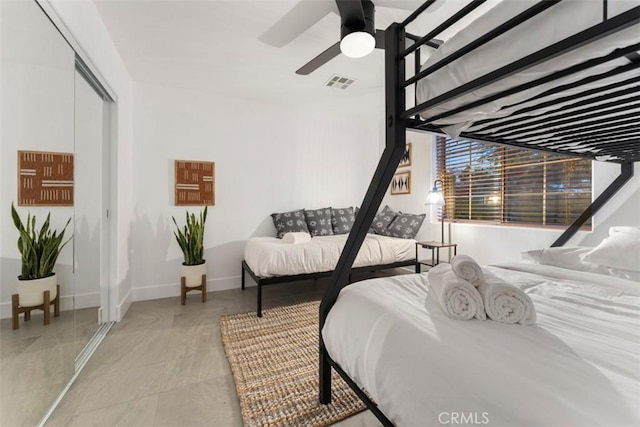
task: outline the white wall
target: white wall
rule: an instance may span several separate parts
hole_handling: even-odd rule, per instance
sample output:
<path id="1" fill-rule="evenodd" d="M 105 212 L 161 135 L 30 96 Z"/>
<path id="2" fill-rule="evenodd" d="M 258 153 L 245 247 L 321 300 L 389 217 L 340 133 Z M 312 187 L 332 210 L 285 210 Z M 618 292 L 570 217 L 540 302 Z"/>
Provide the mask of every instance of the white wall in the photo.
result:
<path id="1" fill-rule="evenodd" d="M 183 224 L 185 211 L 196 212 L 201 208 L 174 207 L 174 160 L 202 160 L 216 162 L 216 205 L 209 208 L 205 239 L 205 255 L 209 265 L 208 288 L 214 290 L 239 287 L 243 244 L 250 236 L 275 235 L 270 213 L 302 208 L 341 207 L 359 205 L 379 159 L 379 121 L 333 114 L 325 108 L 296 109 L 289 107 L 265 104 L 246 99 L 222 97 L 214 94 L 136 83 L 134 94 L 134 164 L 133 189 L 135 202 L 132 229 L 132 277 L 135 300 L 155 298 L 179 294 L 179 271 L 182 255 L 173 235 L 172 215 Z"/>
<path id="2" fill-rule="evenodd" d="M 398 169 L 399 173 L 410 169 L 412 184 L 411 194 L 403 195 L 391 195 L 389 189 L 382 203 L 381 208 L 387 205 L 395 211 L 401 211 L 406 213 L 419 214 L 425 213 L 426 217 L 416 237 L 416 241 L 439 240 L 439 231 L 433 227 L 431 223 L 434 219 L 435 212 L 430 207 L 425 205 L 427 195 L 431 188 L 433 182 L 431 178 L 433 142 L 434 138 L 431 134 L 413 131 L 408 131 L 406 137 L 406 141 L 412 143 L 412 159 L 411 166 Z"/>
<path id="3" fill-rule="evenodd" d="M 111 238 L 111 267 L 110 320 L 120 320 L 131 303 L 131 281 L 130 260 L 131 254 L 130 237 L 132 214 L 132 192 L 133 150 L 132 127 L 133 82 L 92 1 L 39 0 L 47 12 L 52 11 L 56 14 L 52 18 L 56 24 L 62 24 L 70 35 L 78 42 L 85 58 L 94 66 L 92 71 L 97 72 L 117 96 L 117 102 L 112 112 L 114 143 L 111 154 L 112 160 L 112 190 L 114 195 L 111 206 L 112 219 Z"/>

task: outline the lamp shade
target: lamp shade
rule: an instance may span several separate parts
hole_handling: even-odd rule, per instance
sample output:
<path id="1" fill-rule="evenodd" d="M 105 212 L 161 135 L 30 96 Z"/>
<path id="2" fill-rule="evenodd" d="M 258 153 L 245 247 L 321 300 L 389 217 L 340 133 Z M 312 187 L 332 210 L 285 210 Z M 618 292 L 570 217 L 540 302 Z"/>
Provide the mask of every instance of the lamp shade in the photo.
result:
<path id="1" fill-rule="evenodd" d="M 434 183 L 432 190 L 427 195 L 426 205 L 431 205 L 444 206 L 444 200 L 443 193 L 438 189 L 437 184 L 439 181 L 441 184 L 441 180 L 437 179 Z"/>
<path id="2" fill-rule="evenodd" d="M 375 48 L 375 39 L 373 35 L 365 31 L 356 31 L 348 34 L 343 37 L 340 43 L 340 47 L 341 51 L 345 56 L 353 58 L 361 58 L 371 53 Z"/>
<path id="3" fill-rule="evenodd" d="M 430 191 L 428 194 L 427 199 L 425 204 L 428 205 L 436 205 L 440 206 L 444 204 L 444 199 L 441 192 L 437 191 Z"/>

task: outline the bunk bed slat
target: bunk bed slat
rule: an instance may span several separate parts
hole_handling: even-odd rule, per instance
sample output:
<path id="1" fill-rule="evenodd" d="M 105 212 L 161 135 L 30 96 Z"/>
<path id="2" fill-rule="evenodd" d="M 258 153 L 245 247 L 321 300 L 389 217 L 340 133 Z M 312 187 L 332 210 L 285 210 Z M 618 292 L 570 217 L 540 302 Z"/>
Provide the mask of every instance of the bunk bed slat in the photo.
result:
<path id="1" fill-rule="evenodd" d="M 589 76 L 575 82 L 557 86 L 526 100 L 509 105 L 504 106 L 503 108 L 511 108 L 516 106 L 552 95 L 573 89 L 577 87 L 585 85 L 621 74 L 632 71 L 637 69 L 639 64 L 638 61 L 632 61 L 632 63 L 618 67 L 603 73 Z M 494 119 L 488 119 L 475 122 L 474 127 L 485 122 L 491 121 Z M 630 55 L 626 55 L 628 59 Z"/>
<path id="2" fill-rule="evenodd" d="M 627 80 L 596 88 L 575 94 L 559 98 L 554 99 L 514 111 L 509 116 L 515 116 L 568 102 L 575 99 L 583 98 L 603 92 L 612 90 L 635 83 L 640 82 L 640 76 L 638 76 Z M 605 100 L 630 94 L 637 93 L 639 88 L 636 86 L 583 100 L 570 105 L 559 107 L 558 110 L 578 107 Z M 484 132 L 493 128 L 518 122 L 520 118 L 515 118 L 510 120 L 498 119 L 488 120 L 483 123 L 474 123 L 473 130 Z"/>

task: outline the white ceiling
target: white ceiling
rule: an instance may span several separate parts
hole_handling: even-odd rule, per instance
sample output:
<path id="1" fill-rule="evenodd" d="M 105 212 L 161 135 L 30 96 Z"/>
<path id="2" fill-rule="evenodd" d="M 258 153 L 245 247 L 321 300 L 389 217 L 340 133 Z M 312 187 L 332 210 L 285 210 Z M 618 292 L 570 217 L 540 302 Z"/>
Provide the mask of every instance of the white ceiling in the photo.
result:
<path id="1" fill-rule="evenodd" d="M 340 20 L 338 15 L 331 13 L 283 48 L 270 47 L 257 38 L 295 5 L 298 0 L 202 0 L 198 1 L 170 0 L 94 0 L 101 16 L 134 81 L 207 91 L 270 102 L 298 105 L 304 102 L 343 105 L 357 102 L 377 113 L 383 104 L 383 51 L 377 50 L 366 58 L 350 59 L 341 55 L 308 76 L 296 75 L 296 70 L 339 39 Z M 376 27 L 383 29 L 393 22 L 402 20 L 410 13 L 405 10 L 376 7 Z M 334 74 L 346 76 L 356 81 L 348 90 L 325 87 L 324 83 Z M 423 2 L 415 0 L 416 8 Z M 444 13 L 441 7 L 436 14 Z M 333 1 L 329 0 L 305 0 L 310 1 Z"/>

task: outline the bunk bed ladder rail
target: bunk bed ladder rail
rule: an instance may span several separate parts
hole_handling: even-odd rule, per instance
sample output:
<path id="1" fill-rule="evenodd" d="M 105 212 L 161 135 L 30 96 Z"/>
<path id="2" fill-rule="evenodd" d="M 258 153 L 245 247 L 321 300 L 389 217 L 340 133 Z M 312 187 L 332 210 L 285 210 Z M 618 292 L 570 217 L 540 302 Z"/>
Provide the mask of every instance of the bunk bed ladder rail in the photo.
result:
<path id="1" fill-rule="evenodd" d="M 405 72 L 405 62 L 403 58 L 399 59 L 399 47 L 405 45 L 405 30 L 400 24 L 394 23 L 385 31 L 385 61 L 386 129 L 386 145 L 352 228 L 331 279 L 330 285 L 322 299 L 319 312 L 319 323 L 320 333 L 319 348 L 320 352 L 319 369 L 319 399 L 322 404 L 327 404 L 331 402 L 331 366 L 329 356 L 325 349 L 321 332 L 330 309 L 334 304 L 341 289 L 348 284 L 348 277 L 354 261 L 387 190 L 405 149 L 406 140 L 404 120 L 400 118 L 400 114 L 405 108 L 404 92 L 400 86 L 401 80 Z M 388 420 L 381 420 L 386 425 L 390 425 Z"/>
<path id="2" fill-rule="evenodd" d="M 552 244 L 551 247 L 555 247 L 562 246 L 569 241 L 572 236 L 579 230 L 581 226 L 612 198 L 634 175 L 634 164 L 630 162 L 620 164 L 621 168 L 620 174 L 609 185 L 582 213 Z"/>

